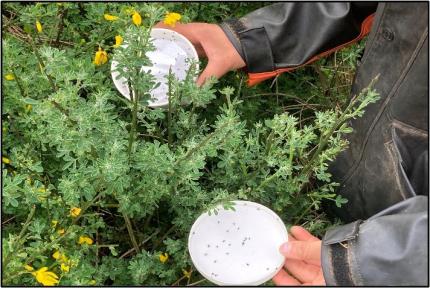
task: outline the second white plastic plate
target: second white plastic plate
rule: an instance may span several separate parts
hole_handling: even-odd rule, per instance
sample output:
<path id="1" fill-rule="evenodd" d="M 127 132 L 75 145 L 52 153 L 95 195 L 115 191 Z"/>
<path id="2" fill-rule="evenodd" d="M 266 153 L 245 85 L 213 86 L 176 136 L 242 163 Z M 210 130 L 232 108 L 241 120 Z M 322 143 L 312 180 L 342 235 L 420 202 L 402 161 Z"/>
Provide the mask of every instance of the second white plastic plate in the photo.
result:
<path id="1" fill-rule="evenodd" d="M 155 47 L 155 51 L 147 52 L 146 54 L 154 66 L 143 66 L 141 70 L 148 71 L 156 78 L 156 82 L 161 84 L 151 91 L 151 99 L 148 105 L 151 107 L 166 107 L 168 104 L 168 87 L 166 77 L 169 73 L 170 67 L 173 73 L 178 80 L 184 80 L 191 65 L 191 61 L 195 61 L 197 66 L 199 58 L 195 49 L 191 42 L 186 38 L 180 34 L 171 30 L 159 28 L 153 28 L 151 31 L 152 42 Z M 113 81 L 116 87 L 123 96 L 130 99 L 130 93 L 126 79 L 122 78 L 117 79 L 119 74 L 115 70 L 118 63 L 112 60 L 111 70 Z"/>
<path id="2" fill-rule="evenodd" d="M 208 280 L 219 285 L 259 285 L 271 279 L 283 266 L 285 259 L 279 251 L 279 247 L 288 240 L 287 230 L 283 222 L 272 210 L 258 203 L 246 201 L 234 201 L 235 211 L 229 210 L 219 207 L 217 215 L 205 213 L 200 216 L 193 225 L 189 236 L 188 249 L 196 269 Z"/>

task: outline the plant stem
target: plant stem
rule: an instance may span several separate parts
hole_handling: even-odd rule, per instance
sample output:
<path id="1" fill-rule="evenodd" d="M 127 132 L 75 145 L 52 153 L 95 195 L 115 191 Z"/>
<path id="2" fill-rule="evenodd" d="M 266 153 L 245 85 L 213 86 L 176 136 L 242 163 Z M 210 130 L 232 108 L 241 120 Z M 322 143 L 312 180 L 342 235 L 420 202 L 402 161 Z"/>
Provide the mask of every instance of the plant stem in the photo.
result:
<path id="1" fill-rule="evenodd" d="M 56 45 L 58 45 L 59 47 L 60 42 L 60 38 L 64 28 L 64 18 L 66 17 L 67 13 L 68 10 L 63 8 L 63 6 L 61 6 L 58 14 L 60 19 L 59 19 L 56 39 L 55 41 Z"/>
<path id="2" fill-rule="evenodd" d="M 160 229 L 157 229 L 157 230 L 144 240 L 140 243 L 140 246 L 144 245 L 147 242 L 155 236 L 160 232 Z M 135 251 L 135 248 L 131 248 L 131 249 L 127 251 L 118 258 L 121 259 L 125 257 Z"/>
<path id="3" fill-rule="evenodd" d="M 45 68 L 46 67 L 42 58 L 39 53 L 37 48 L 32 37 L 30 35 L 29 37 L 30 41 L 30 45 L 38 61 L 40 66 L 43 73 L 48 79 L 49 82 L 51 86 L 54 91 L 57 91 L 58 89 L 55 84 L 52 77 L 48 74 L 46 73 Z"/>
<path id="4" fill-rule="evenodd" d="M 206 144 L 212 138 L 217 134 L 221 132 L 227 125 L 231 124 L 230 121 L 227 121 L 227 122 L 220 126 L 217 130 L 206 136 L 202 142 L 201 142 L 195 147 L 189 150 L 188 151 L 185 156 L 177 160 L 173 166 L 176 167 L 182 162 L 189 159 L 191 156 L 193 154 Z"/>
<path id="5" fill-rule="evenodd" d="M 140 252 L 140 249 L 135 236 L 134 233 L 131 223 L 131 222 L 128 216 L 123 213 L 123 215 L 126 225 L 129 235 L 133 245 L 135 251 Z"/>
<path id="6" fill-rule="evenodd" d="M 154 245 L 153 250 L 155 250 L 161 243 L 173 230 L 176 226 L 177 225 L 172 225 L 165 233 L 162 237 L 160 237 Z"/>
<path id="7" fill-rule="evenodd" d="M 132 147 L 136 137 L 135 136 L 137 128 L 137 113 L 138 107 L 137 103 L 138 99 L 138 95 L 135 94 L 135 96 L 133 102 L 132 120 L 129 138 L 128 150 L 127 151 L 129 158 L 129 162 L 131 159 L 131 155 Z"/>
<path id="8" fill-rule="evenodd" d="M 172 87 L 172 74 L 171 67 L 169 67 L 168 84 L 168 124 L 168 145 L 171 149 L 173 139 L 172 138 L 172 109 L 171 105 Z"/>
<path id="9" fill-rule="evenodd" d="M 308 178 L 311 171 L 320 154 L 326 147 L 328 142 L 332 136 L 350 117 L 348 114 L 354 107 L 359 100 L 364 96 L 362 95 L 371 89 L 377 80 L 379 75 L 372 80 L 368 87 L 363 90 L 358 96 L 353 97 L 348 105 L 338 118 L 338 119 L 330 128 L 327 133 L 321 135 L 320 138 L 317 150 L 314 153 L 311 158 L 303 169 L 300 173 Z M 302 187 L 297 191 L 301 191 L 303 187 Z"/>
<path id="10" fill-rule="evenodd" d="M 194 286 L 199 284 L 207 280 L 204 278 L 200 280 L 199 280 L 188 285 L 186 286 Z"/>
<path id="11" fill-rule="evenodd" d="M 311 205 L 309 205 L 297 219 L 294 223 L 293 225 L 297 225 L 302 219 L 311 209 L 314 204 L 313 202 Z"/>
<path id="12" fill-rule="evenodd" d="M 12 71 L 16 81 L 18 87 L 23 98 L 27 97 L 26 96 L 22 85 L 21 80 L 16 73 L 15 69 L 12 68 Z"/>
<path id="13" fill-rule="evenodd" d="M 31 210 L 27 217 L 26 221 L 23 226 L 17 238 L 15 244 L 16 242 L 19 247 L 21 239 L 22 238 L 30 223 L 30 222 L 34 215 L 36 208 L 36 207 L 37 206 L 33 205 Z M 10 258 L 12 254 L 9 253 L 5 258 L 5 259 L 3 262 L 3 267 L 7 268 L 6 267 L 10 260 Z M 16 248 L 18 248 L 17 246 Z"/>
<path id="14" fill-rule="evenodd" d="M 183 276 L 177 280 L 172 284 L 170 285 L 173 286 L 177 286 L 180 282 L 181 281 L 187 277 L 188 276 L 183 275 L 185 276 Z"/>
<path id="15" fill-rule="evenodd" d="M 28 216 L 26 221 L 23 226 L 23 227 L 18 236 L 18 238 L 21 238 L 27 229 L 30 223 L 30 222 L 34 215 L 36 208 L 36 207 L 37 206 L 33 205 L 31 210 Z"/>

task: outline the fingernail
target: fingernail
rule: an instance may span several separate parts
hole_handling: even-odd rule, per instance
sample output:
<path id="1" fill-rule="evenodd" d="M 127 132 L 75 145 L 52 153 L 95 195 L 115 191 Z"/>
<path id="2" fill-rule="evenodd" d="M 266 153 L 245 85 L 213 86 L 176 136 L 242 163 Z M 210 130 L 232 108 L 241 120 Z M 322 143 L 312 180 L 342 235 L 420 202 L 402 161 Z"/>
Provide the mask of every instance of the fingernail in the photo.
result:
<path id="1" fill-rule="evenodd" d="M 289 247 L 288 243 L 283 243 L 285 244 L 282 244 L 280 248 L 280 252 L 283 254 L 287 254 L 289 251 Z"/>

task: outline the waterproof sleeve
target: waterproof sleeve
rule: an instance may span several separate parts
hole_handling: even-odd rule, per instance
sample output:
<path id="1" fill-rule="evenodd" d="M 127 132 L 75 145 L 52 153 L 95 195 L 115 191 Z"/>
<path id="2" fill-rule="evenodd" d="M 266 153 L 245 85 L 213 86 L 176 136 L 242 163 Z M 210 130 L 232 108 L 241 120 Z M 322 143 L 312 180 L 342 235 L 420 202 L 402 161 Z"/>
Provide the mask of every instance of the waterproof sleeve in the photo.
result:
<path id="1" fill-rule="evenodd" d="M 322 264 L 325 281 L 329 285 L 350 286 L 354 285 L 375 286 L 428 286 L 428 196 L 415 196 L 388 208 L 363 222 L 358 221 L 327 231 L 322 241 Z"/>
<path id="2" fill-rule="evenodd" d="M 307 3 L 279 3 L 261 8 L 239 19 L 233 19 L 222 22 L 220 26 L 246 63 L 249 74 L 249 85 L 255 84 L 283 72 L 289 71 L 312 62 L 362 38 L 369 33 L 377 3 L 375 2 Z"/>

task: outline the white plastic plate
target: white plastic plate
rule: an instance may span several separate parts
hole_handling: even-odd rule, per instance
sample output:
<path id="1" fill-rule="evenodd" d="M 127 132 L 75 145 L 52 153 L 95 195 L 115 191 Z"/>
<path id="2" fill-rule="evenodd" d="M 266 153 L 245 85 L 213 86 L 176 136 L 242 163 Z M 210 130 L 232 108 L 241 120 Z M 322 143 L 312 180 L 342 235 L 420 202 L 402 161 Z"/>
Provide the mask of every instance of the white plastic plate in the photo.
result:
<path id="1" fill-rule="evenodd" d="M 166 76 L 169 74 L 169 68 L 171 67 L 173 73 L 178 80 L 184 80 L 190 67 L 192 60 L 196 63 L 198 71 L 198 55 L 194 47 L 189 40 L 180 34 L 171 30 L 159 28 L 153 28 L 151 31 L 151 38 L 155 47 L 155 51 L 147 52 L 146 54 L 154 66 L 143 66 L 141 70 L 148 71 L 156 78 L 156 82 L 161 84 L 151 91 L 151 99 L 148 104 L 151 107 L 166 107 L 168 104 L 168 88 Z M 126 79 L 122 78 L 117 79 L 119 73 L 114 71 L 118 63 L 112 60 L 111 71 L 113 81 L 116 87 L 123 96 L 130 99 L 130 93 Z"/>
<path id="2" fill-rule="evenodd" d="M 258 203 L 246 201 L 234 201 L 234 211 L 218 207 L 218 214 L 211 213 L 211 216 L 206 212 L 199 217 L 192 226 L 189 237 L 188 247 L 191 258 L 197 270 L 208 280 L 219 285 L 259 285 L 271 279 L 283 266 L 285 259 L 279 251 L 279 247 L 288 240 L 287 230 L 281 219 L 272 210 Z"/>

